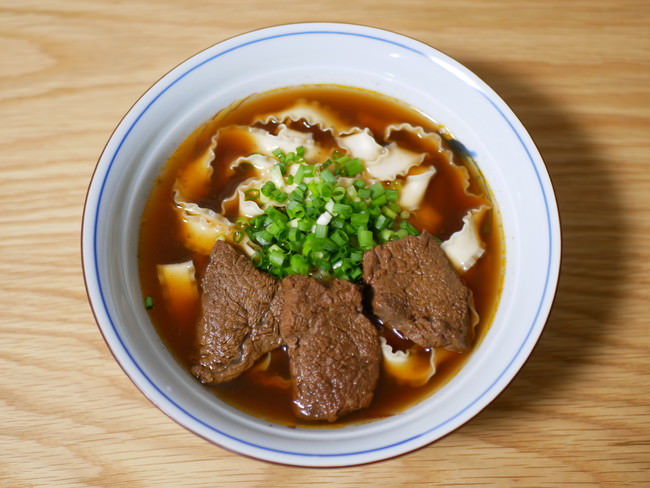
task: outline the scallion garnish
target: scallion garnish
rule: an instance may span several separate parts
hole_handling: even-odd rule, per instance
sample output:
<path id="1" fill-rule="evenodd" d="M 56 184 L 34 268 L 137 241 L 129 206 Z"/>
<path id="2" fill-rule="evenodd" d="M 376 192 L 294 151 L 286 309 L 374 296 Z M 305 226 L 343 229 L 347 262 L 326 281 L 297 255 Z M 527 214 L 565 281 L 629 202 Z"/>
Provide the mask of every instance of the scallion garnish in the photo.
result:
<path id="1" fill-rule="evenodd" d="M 252 188 L 254 189 L 247 189 L 244 193 L 245 200 L 254 200 L 258 199 L 260 194 L 260 190 L 258 189 Z"/>
<path id="2" fill-rule="evenodd" d="M 410 235 L 416 235 L 420 232 L 407 221 L 410 215 L 397 204 L 399 198 L 398 187 L 377 182 L 370 185 L 360 177 L 366 168 L 362 160 L 335 151 L 324 164 L 309 164 L 304 159 L 304 148 L 300 147 L 294 152 L 286 153 L 278 149 L 272 152 L 278 162 L 271 170 L 271 178 L 259 190 L 251 189 L 244 192 L 246 199 L 261 200 L 264 213 L 250 219 L 245 226 L 238 222 L 233 238 L 238 243 L 243 237 L 242 229 L 260 250 L 253 256 L 253 265 L 280 278 L 292 274 L 316 274 L 322 277 L 332 276 L 354 282 L 361 280 L 363 253 L 376 245 Z M 339 181 L 339 177 L 356 178 L 351 185 L 349 179 Z"/>
<path id="3" fill-rule="evenodd" d="M 344 162 L 343 166 L 348 177 L 352 177 L 356 176 L 363 171 L 364 171 L 365 167 L 362 161 L 357 158 Z"/>

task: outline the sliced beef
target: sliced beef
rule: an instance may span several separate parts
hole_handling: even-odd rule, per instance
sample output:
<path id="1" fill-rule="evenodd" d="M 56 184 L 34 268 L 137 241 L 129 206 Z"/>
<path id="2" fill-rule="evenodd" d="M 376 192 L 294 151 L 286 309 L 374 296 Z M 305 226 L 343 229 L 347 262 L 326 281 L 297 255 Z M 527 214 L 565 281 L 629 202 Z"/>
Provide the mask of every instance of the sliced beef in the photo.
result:
<path id="1" fill-rule="evenodd" d="M 202 311 L 197 333 L 198 351 L 192 373 L 205 383 L 220 383 L 235 378 L 251 366 L 259 357 L 281 345 L 278 327 L 278 320 L 280 305 L 278 300 L 274 300 L 278 284 L 275 278 L 256 269 L 251 263 L 249 258 L 241 253 L 231 244 L 218 240 L 211 253 L 202 281 Z"/>
<path id="2" fill-rule="evenodd" d="M 335 280 L 326 284 L 300 275 L 284 278 L 279 286 L 283 303 L 280 326 L 281 335 L 288 347 L 290 370 L 294 385 L 294 406 L 297 414 L 307 419 L 333 421 L 348 413 L 368 406 L 371 402 L 379 374 L 381 354 L 377 329 L 362 313 L 362 296 L 360 287 L 344 280 Z"/>
<path id="3" fill-rule="evenodd" d="M 438 347 L 462 353 L 468 349 L 473 335 L 471 291 L 463 284 L 435 239 L 429 233 L 423 232 L 418 236 L 411 236 L 386 243 L 366 252 L 363 259 L 363 279 L 371 288 L 371 300 L 373 313 L 388 326 L 394 328 L 407 338 L 424 347 Z"/>

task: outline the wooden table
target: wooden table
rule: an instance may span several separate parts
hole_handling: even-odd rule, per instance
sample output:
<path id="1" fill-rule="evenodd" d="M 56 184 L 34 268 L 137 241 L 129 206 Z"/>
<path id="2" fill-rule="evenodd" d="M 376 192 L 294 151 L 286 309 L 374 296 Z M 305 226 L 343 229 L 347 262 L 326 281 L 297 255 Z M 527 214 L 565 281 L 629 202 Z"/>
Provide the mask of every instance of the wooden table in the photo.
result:
<path id="1" fill-rule="evenodd" d="M 30 487 L 337 486 L 650 486 L 650 4 L 647 0 L 535 1 L 336 0 L 303 2 L 233 1 L 49 1 L 1 0 L 0 7 L 0 486 L 13 488 Z M 139 95 L 165 72 L 194 53 L 228 37 L 272 24 L 312 20 L 355 22 L 385 28 L 417 38 L 449 54 L 477 73 L 507 101 L 529 130 L 544 157 L 556 189 L 563 226 L 563 267 L 557 298 L 545 332 L 527 364 L 503 394 L 472 421 L 440 441 L 399 458 L 360 467 L 315 470 L 274 465 L 234 455 L 186 431 L 150 404 L 116 365 L 95 324 L 87 302 L 80 266 L 80 223 L 86 188 L 96 161 L 113 128 Z"/>

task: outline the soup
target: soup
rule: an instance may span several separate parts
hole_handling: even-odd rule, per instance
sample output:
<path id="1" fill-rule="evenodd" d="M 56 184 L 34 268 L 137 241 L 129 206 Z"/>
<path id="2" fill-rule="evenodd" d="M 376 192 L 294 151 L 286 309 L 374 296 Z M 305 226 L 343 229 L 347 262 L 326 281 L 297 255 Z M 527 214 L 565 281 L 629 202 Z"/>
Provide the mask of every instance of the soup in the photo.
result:
<path id="1" fill-rule="evenodd" d="M 144 303 L 159 335 L 181 365 L 190 371 L 197 354 L 197 330 L 201 317 L 201 284 L 215 239 L 226 239 L 260 265 L 260 242 L 252 230 L 254 219 L 242 209 L 254 203 L 259 207 L 270 204 L 260 200 L 264 186 L 259 167 L 251 155 L 268 152 L 267 159 L 311 153 L 311 164 L 339 161 L 340 185 L 354 195 L 357 190 L 385 189 L 388 196 L 400 194 L 393 207 L 395 232 L 386 241 L 425 231 L 443 244 L 463 240 L 473 233 L 478 248 L 470 262 L 454 261 L 453 251 L 447 251 L 463 284 L 470 290 L 478 322 L 473 326 L 470 351 L 462 353 L 419 346 L 376 316 L 368 299 L 364 300 L 365 313 L 380 333 L 384 358 L 370 405 L 344 416 L 328 426 L 388 417 L 422 400 L 450 380 L 481 341 L 491 323 L 501 289 L 504 260 L 503 238 L 498 213 L 486 184 L 465 148 L 442 126 L 402 102 L 365 90 L 338 86 L 320 85 L 284 88 L 252 96 L 225 109 L 195 130 L 173 153 L 154 184 L 142 217 L 139 245 L 139 269 Z M 252 415 L 287 425 L 318 426 L 323 424 L 296 417 L 287 345 L 282 345 L 263 355 L 253 366 L 234 379 L 207 387 L 220 399 Z M 356 152 L 363 152 L 369 135 L 382 135 L 375 151 L 392 151 L 403 159 L 401 163 L 383 164 L 393 156 L 389 155 L 373 166 L 366 161 L 362 171 L 351 178 L 345 171 Z M 391 351 L 409 353 L 408 373 L 393 371 Z M 306 273 L 320 280 L 335 278 L 337 262 L 330 269 Z M 265 272 L 275 273 L 278 279 L 289 273 L 287 265 L 274 268 L 267 258 Z M 301 164 L 296 170 L 278 183 L 294 187 Z M 340 275 L 345 279 L 363 283 L 353 265 L 351 274 Z M 272 144 L 286 145 L 282 151 Z"/>

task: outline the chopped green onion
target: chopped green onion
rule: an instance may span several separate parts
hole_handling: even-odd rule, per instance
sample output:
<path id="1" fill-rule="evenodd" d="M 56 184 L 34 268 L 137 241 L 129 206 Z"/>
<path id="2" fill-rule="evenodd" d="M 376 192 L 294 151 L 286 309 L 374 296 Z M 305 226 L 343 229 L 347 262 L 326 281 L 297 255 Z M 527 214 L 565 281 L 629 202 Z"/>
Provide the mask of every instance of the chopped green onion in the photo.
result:
<path id="1" fill-rule="evenodd" d="M 299 241 L 301 237 L 301 233 L 298 228 L 292 227 L 288 229 L 287 236 L 287 240 L 291 243 L 295 243 Z"/>
<path id="2" fill-rule="evenodd" d="M 392 209 L 388 206 L 387 205 L 382 207 L 382 212 L 388 217 L 392 219 L 394 219 L 396 218 L 398 214 Z"/>
<path id="3" fill-rule="evenodd" d="M 322 180 L 328 183 L 331 183 L 336 184 L 337 180 L 333 173 L 328 169 L 324 169 L 326 170 L 321 171 L 320 176 Z"/>
<path id="4" fill-rule="evenodd" d="M 392 238 L 394 240 L 400 239 L 405 237 L 408 235 L 408 231 L 405 229 L 400 229 L 396 231 L 395 232 Z"/>
<path id="5" fill-rule="evenodd" d="M 285 227 L 281 225 L 274 222 L 267 227 L 266 228 L 267 232 L 268 232 L 274 236 L 277 236 L 282 233 L 285 228 Z"/>
<path id="6" fill-rule="evenodd" d="M 300 165 L 295 175 L 294 176 L 294 183 L 297 184 L 301 184 L 305 176 L 305 167 L 304 165 Z"/>
<path id="7" fill-rule="evenodd" d="M 144 302 L 145 307 L 147 310 L 152 309 L 154 305 L 153 301 L 153 297 L 148 295 L 148 296 L 145 297 Z"/>
<path id="8" fill-rule="evenodd" d="M 341 215 L 347 217 L 351 216 L 353 211 L 352 206 L 349 205 L 344 203 L 340 203 L 336 202 L 332 207 L 332 213 L 336 215 Z"/>
<path id="9" fill-rule="evenodd" d="M 382 230 L 386 228 L 390 222 L 389 218 L 382 214 L 381 214 L 376 217 L 376 218 L 374 222 L 374 228 L 377 230 Z"/>
<path id="10" fill-rule="evenodd" d="M 369 217 L 370 217 L 368 213 L 359 213 L 351 216 L 351 224 L 356 228 L 362 227 L 366 227 L 369 221 Z"/>
<path id="11" fill-rule="evenodd" d="M 345 198 L 347 192 L 346 191 L 345 187 L 341 186 L 335 186 L 333 190 L 332 195 L 332 199 L 337 202 L 340 201 L 344 198 Z"/>
<path id="12" fill-rule="evenodd" d="M 248 189 L 244 192 L 244 196 L 245 200 L 249 201 L 258 199 L 260 195 L 260 190 L 253 188 L 252 189 Z"/>
<path id="13" fill-rule="evenodd" d="M 362 189 L 366 187 L 366 183 L 364 180 L 358 179 L 353 182 L 354 189 L 355 187 L 357 190 Z"/>
<path id="14" fill-rule="evenodd" d="M 315 223 L 312 219 L 306 218 L 301 219 L 298 224 L 298 229 L 304 232 L 311 232 L 312 227 L 316 224 Z"/>
<path id="15" fill-rule="evenodd" d="M 306 212 L 305 208 L 303 204 L 295 200 L 290 200 L 286 207 L 286 212 L 288 216 L 292 219 L 300 218 L 304 216 Z"/>
<path id="16" fill-rule="evenodd" d="M 420 232 L 410 223 L 409 222 L 404 220 L 400 222 L 400 228 L 405 230 L 411 235 L 415 236 L 419 235 Z"/>
<path id="17" fill-rule="evenodd" d="M 397 202 L 399 197 L 398 191 L 393 189 L 388 189 L 384 191 L 388 201 L 393 202 Z"/>
<path id="18" fill-rule="evenodd" d="M 337 229 L 332 233 L 330 237 L 331 239 L 337 246 L 342 247 L 346 245 L 348 243 L 349 239 L 348 235 L 343 231 L 341 229 Z"/>
<path id="19" fill-rule="evenodd" d="M 376 182 L 370 187 L 372 200 L 373 199 L 374 199 L 385 193 L 385 190 L 382 184 L 378 182 Z"/>
<path id="20" fill-rule="evenodd" d="M 235 222 L 235 227 L 240 230 L 244 230 L 249 225 L 249 221 L 247 219 L 243 218 L 238 218 Z"/>
<path id="21" fill-rule="evenodd" d="M 358 197 L 362 200 L 366 200 L 370 198 L 371 198 L 371 190 L 368 188 L 360 188 L 357 193 Z"/>
<path id="22" fill-rule="evenodd" d="M 269 253 L 269 260 L 273 265 L 277 266 L 281 266 L 283 263 L 285 259 L 285 254 L 281 252 L 273 252 Z"/>
<path id="23" fill-rule="evenodd" d="M 290 267 L 293 273 L 306 275 L 309 271 L 309 265 L 306 259 L 302 255 L 298 254 L 293 254 L 290 259 Z"/>
<path id="24" fill-rule="evenodd" d="M 388 199 L 386 194 L 385 193 L 380 195 L 375 198 L 373 198 L 372 203 L 375 206 L 380 207 L 388 203 Z"/>
<path id="25" fill-rule="evenodd" d="M 348 177 L 352 177 L 357 175 L 362 172 L 365 168 L 363 163 L 359 158 L 355 158 L 348 161 L 343 164 L 346 173 Z"/>
<path id="26" fill-rule="evenodd" d="M 272 234 L 265 230 L 261 230 L 263 231 L 258 232 L 254 235 L 254 239 L 258 244 L 262 246 L 266 246 L 270 245 L 273 241 L 273 234 Z"/>
<path id="27" fill-rule="evenodd" d="M 316 224 L 315 226 L 314 235 L 318 238 L 323 238 L 327 237 L 328 229 L 328 225 Z"/>
<path id="28" fill-rule="evenodd" d="M 272 181 L 268 181 L 261 187 L 260 191 L 264 196 L 271 197 L 277 189 L 276 185 Z"/>
<path id="29" fill-rule="evenodd" d="M 232 240 L 240 243 L 246 234 L 259 249 L 252 259 L 255 266 L 279 278 L 292 274 L 317 274 L 322 277 L 334 277 L 358 282 L 362 276 L 363 253 L 377 245 L 409 235 L 416 235 L 420 232 L 406 220 L 411 216 L 399 206 L 399 186 L 390 184 L 386 187 L 378 182 L 370 185 L 358 176 L 366 169 L 363 161 L 336 150 L 323 164 L 304 161 L 304 148 L 300 147 L 294 152 L 272 151 L 278 162 L 270 171 L 270 179 L 258 189 L 251 189 L 244 193 L 247 198 L 259 200 L 265 213 L 249 219 L 240 219 L 236 222 Z M 350 184 L 341 178 L 358 177 Z M 290 192 L 282 191 L 288 186 L 294 187 Z M 291 164 L 297 167 L 289 170 Z"/>
<path id="30" fill-rule="evenodd" d="M 375 241 L 374 243 L 372 231 L 361 229 L 358 232 L 358 237 L 359 247 L 364 250 L 368 250 L 375 246 Z"/>
<path id="31" fill-rule="evenodd" d="M 379 234 L 379 239 L 380 243 L 384 243 L 390 241 L 395 232 L 393 230 L 389 229 L 383 229 Z"/>
<path id="32" fill-rule="evenodd" d="M 271 221 L 282 225 L 287 223 L 289 219 L 286 214 L 274 207 L 267 207 L 265 213 L 271 220 Z"/>

